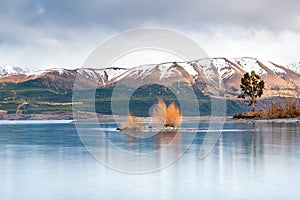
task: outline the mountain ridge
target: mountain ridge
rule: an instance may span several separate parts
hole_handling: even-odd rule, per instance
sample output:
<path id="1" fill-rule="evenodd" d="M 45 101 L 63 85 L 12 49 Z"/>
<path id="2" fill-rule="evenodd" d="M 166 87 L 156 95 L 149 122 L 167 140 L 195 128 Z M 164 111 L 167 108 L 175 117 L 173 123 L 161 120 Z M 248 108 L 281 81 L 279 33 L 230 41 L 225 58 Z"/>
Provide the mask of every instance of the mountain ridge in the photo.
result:
<path id="1" fill-rule="evenodd" d="M 266 83 L 266 88 L 264 97 L 281 96 L 295 97 L 299 98 L 300 90 L 300 63 L 288 64 L 287 66 L 283 66 L 270 61 L 264 61 L 249 57 L 230 58 L 222 57 L 215 58 L 207 58 L 184 62 L 166 62 L 162 63 L 141 65 L 130 68 L 112 67 L 100 69 L 88 68 L 69 69 L 59 68 L 48 69 L 30 73 L 17 67 L 15 71 L 10 70 L 11 73 L 5 72 L 3 67 L 1 68 L 3 72 L 0 76 L 0 83 L 31 84 L 42 87 L 52 87 L 57 90 L 72 90 L 75 80 L 81 85 L 82 89 L 86 88 L 105 87 L 121 84 L 134 87 L 142 86 L 146 82 L 161 83 L 167 86 L 180 82 L 192 85 L 196 85 L 205 95 L 223 96 L 224 90 L 228 99 L 238 96 L 240 79 L 244 73 L 254 71 L 259 74 Z"/>
<path id="2" fill-rule="evenodd" d="M 83 69 L 81 68 L 76 68 L 56 67 L 52 68 L 50 67 L 45 69 L 41 69 L 36 71 L 31 71 L 26 68 L 18 67 L 20 66 L 8 65 L 0 65 L 0 72 L 2 71 L 6 73 L 0 73 L 0 77 L 22 74 L 29 74 L 27 75 L 38 73 L 42 71 L 53 70 L 57 69 L 58 70 L 63 70 L 61 69 L 68 70 L 74 70 Z M 230 61 L 238 59 L 249 59 L 258 60 L 257 58 L 253 57 L 248 57 L 246 56 L 244 57 L 228 58 L 220 56 L 220 57 L 203 58 L 190 61 L 173 61 L 158 63 L 146 64 L 135 66 L 134 67 L 149 65 L 159 65 L 173 63 L 175 62 L 179 64 L 185 63 L 189 64 L 203 60 L 213 60 L 224 59 L 228 61 Z M 282 66 L 295 72 L 296 73 L 300 74 L 300 62 L 292 62 L 285 65 L 283 65 L 270 61 L 265 60 L 262 62 L 268 62 L 277 66 Z M 97 69 L 99 68 L 83 67 L 85 69 Z M 116 67 L 105 67 L 108 68 L 121 68 L 123 67 L 118 67 L 114 66 Z M 125 69 L 129 69 L 127 68 L 122 68 Z"/>

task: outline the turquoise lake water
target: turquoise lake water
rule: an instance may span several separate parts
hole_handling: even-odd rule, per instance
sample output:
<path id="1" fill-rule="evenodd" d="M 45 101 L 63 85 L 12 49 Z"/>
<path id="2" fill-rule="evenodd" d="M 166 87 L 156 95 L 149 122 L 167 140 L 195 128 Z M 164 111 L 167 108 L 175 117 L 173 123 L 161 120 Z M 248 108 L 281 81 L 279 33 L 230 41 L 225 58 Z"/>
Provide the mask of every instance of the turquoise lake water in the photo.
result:
<path id="1" fill-rule="evenodd" d="M 138 174 L 124 173 L 105 166 L 95 156 L 90 154 L 81 142 L 73 123 L 59 123 L 55 121 L 35 122 L 0 123 L 0 200 L 18 200 L 22 199 L 35 200 L 58 200 L 131 199 L 211 199 L 215 200 L 222 199 L 230 200 L 237 199 L 254 200 L 300 199 L 300 123 L 276 123 L 258 122 L 254 123 L 226 122 L 224 126 L 224 131 L 211 153 L 203 159 L 199 159 L 199 150 L 207 133 L 201 130 L 196 134 L 192 144 L 179 159 L 167 167 L 150 173 Z M 101 124 L 102 128 L 105 132 L 105 138 L 119 148 L 128 151 L 143 153 L 159 150 L 164 144 L 168 144 L 174 137 L 170 134 L 137 139 L 114 130 L 117 125 L 111 124 Z M 172 152 L 179 152 L 189 140 L 190 135 L 182 133 L 168 150 Z M 97 146 L 97 131 L 89 133 L 89 138 L 93 143 L 96 153 L 109 152 L 110 146 Z M 162 162 L 168 154 L 159 154 L 151 160 L 158 164 Z M 124 162 L 124 167 L 131 161 L 121 157 L 120 162 Z M 205 129 L 209 124 L 202 122 L 199 127 Z M 114 159 L 119 159 L 117 154 Z"/>

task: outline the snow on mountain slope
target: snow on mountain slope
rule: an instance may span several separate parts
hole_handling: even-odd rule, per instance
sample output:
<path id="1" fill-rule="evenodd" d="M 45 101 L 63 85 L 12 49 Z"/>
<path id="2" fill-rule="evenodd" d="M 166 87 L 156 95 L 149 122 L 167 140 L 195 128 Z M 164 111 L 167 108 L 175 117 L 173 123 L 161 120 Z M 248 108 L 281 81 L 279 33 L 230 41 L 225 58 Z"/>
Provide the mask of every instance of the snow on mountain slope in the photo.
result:
<path id="1" fill-rule="evenodd" d="M 69 70 L 61 68 L 53 68 L 51 69 L 41 70 L 34 72 L 30 72 L 26 73 L 26 75 L 31 76 L 33 78 L 37 78 L 47 74 L 48 73 L 53 73 L 57 72 L 60 75 L 64 75 L 62 74 L 68 73 Z"/>
<path id="2" fill-rule="evenodd" d="M 196 61 L 194 61 L 194 66 L 197 66 L 198 71 L 207 79 L 212 81 L 216 79 L 216 69 L 213 65 L 213 60 L 209 58 L 205 59 L 201 59 Z"/>
<path id="3" fill-rule="evenodd" d="M 105 72 L 108 78 L 108 82 L 109 81 L 119 76 L 128 70 L 129 69 L 122 68 L 110 67 L 112 68 L 108 68 L 104 69 L 104 74 Z"/>
<path id="4" fill-rule="evenodd" d="M 248 72 L 255 71 L 258 75 L 263 76 L 261 75 L 266 75 L 267 73 L 258 63 L 257 59 L 253 58 L 243 57 L 239 58 L 231 59 L 229 60 L 235 63 L 240 67 L 246 72 Z"/>
<path id="5" fill-rule="evenodd" d="M 98 80 L 101 84 L 102 85 L 106 85 L 107 82 L 119 76 L 125 72 L 127 71 L 127 69 L 121 68 L 112 67 L 110 68 L 97 69 L 85 68 L 81 68 L 76 70 L 77 74 L 81 75 L 82 77 L 79 78 L 84 78 L 94 80 Z"/>
<path id="6" fill-rule="evenodd" d="M 116 81 L 120 80 L 126 77 L 138 77 L 142 79 L 146 77 L 150 76 L 154 73 L 160 74 L 159 75 L 159 80 L 166 79 L 172 77 L 172 75 L 175 69 L 173 68 L 174 64 L 175 63 L 171 62 L 169 63 L 153 64 L 145 65 L 141 65 L 130 69 L 126 72 L 124 73 L 115 80 Z"/>
<path id="7" fill-rule="evenodd" d="M 157 67 L 157 64 L 150 64 L 148 65 L 143 65 L 132 68 L 127 71 L 126 71 L 122 74 L 118 76 L 114 79 L 112 80 L 115 82 L 119 81 L 126 77 L 138 77 L 147 76 L 147 74 L 151 74 L 152 71 L 154 71 L 154 68 Z"/>
<path id="8" fill-rule="evenodd" d="M 113 67 L 109 67 L 111 68 L 96 69 L 92 68 L 86 68 L 70 69 L 58 68 L 54 68 L 43 70 L 38 71 L 34 72 L 27 72 L 26 75 L 36 78 L 40 77 L 49 73 L 56 73 L 60 76 L 68 76 L 66 75 L 76 76 L 78 72 L 78 74 L 87 77 L 85 78 L 90 78 L 97 79 L 100 77 L 105 77 L 108 81 L 114 78 L 119 76 L 128 70 L 124 68 Z"/>
<path id="9" fill-rule="evenodd" d="M 129 69 L 129 70 L 118 77 L 114 79 L 112 79 L 111 84 L 119 82 L 118 83 L 136 87 L 136 86 L 140 86 L 146 83 L 151 83 L 164 84 L 169 85 L 176 82 L 183 82 L 194 83 L 194 79 L 193 78 L 181 65 L 177 64 L 177 62 L 166 62 L 168 63 L 152 64 L 146 65 L 142 65 Z"/>
<path id="10" fill-rule="evenodd" d="M 56 73 L 60 76 L 66 76 L 70 75 L 71 76 L 75 76 L 78 74 L 85 77 L 85 78 L 92 79 L 96 79 L 103 78 L 109 81 L 110 80 L 120 75 L 126 71 L 128 69 L 113 67 L 109 68 L 98 69 L 88 68 L 79 68 L 74 70 L 68 69 L 58 68 L 54 68 L 45 70 L 41 70 L 36 72 L 27 73 L 25 74 L 30 75 L 36 78 L 43 76 L 50 73 Z"/>
<path id="11" fill-rule="evenodd" d="M 184 68 L 188 73 L 194 77 L 194 79 L 196 79 L 198 75 L 198 71 L 195 69 L 196 67 L 193 62 L 178 62 L 177 64 Z"/>
<path id="12" fill-rule="evenodd" d="M 219 74 L 219 76 L 221 80 L 225 80 L 231 77 L 234 73 L 234 71 L 228 62 L 227 63 L 225 59 L 214 59 L 213 58 L 212 63 L 217 69 Z"/>
<path id="13" fill-rule="evenodd" d="M 205 61 L 203 62 L 202 60 L 198 61 L 197 62 L 198 65 L 209 79 L 211 79 L 216 76 L 215 72 L 219 73 L 217 74 L 223 81 L 227 79 L 228 79 L 237 72 L 242 73 L 254 71 L 261 76 L 265 76 L 268 75 L 268 70 L 272 71 L 274 74 L 278 75 L 287 74 L 287 72 L 281 67 L 271 62 L 265 61 L 258 61 L 258 60 L 254 58 L 243 57 L 241 58 L 228 59 L 226 58 L 211 58 L 210 61 L 211 59 L 210 65 Z M 288 68 L 295 72 L 300 73 L 300 62 L 297 67 L 297 65 L 296 64 L 292 65 L 288 65 L 290 66 L 286 68 Z"/>
<path id="14" fill-rule="evenodd" d="M 60 86 L 67 88 L 72 88 L 72 84 L 77 77 L 85 87 L 104 87 L 118 83 L 130 86 L 140 86 L 146 83 L 153 83 L 170 85 L 181 82 L 197 85 L 202 91 L 212 91 L 216 93 L 223 87 L 229 92 L 231 96 L 236 96 L 236 93 L 240 91 L 239 87 L 241 78 L 244 73 L 254 71 L 258 74 L 265 80 L 267 89 L 264 95 L 283 95 L 288 94 L 293 96 L 300 94 L 300 63 L 289 64 L 285 67 L 276 64 L 272 62 L 263 61 L 247 57 L 229 59 L 228 58 L 209 58 L 196 60 L 188 62 L 169 62 L 157 64 L 150 64 L 142 65 L 128 69 L 120 68 L 93 69 L 89 68 L 83 68 L 70 70 L 61 68 L 51 69 L 20 75 L 10 76 L 7 74 L 16 74 L 24 72 L 24 70 L 7 66 L 5 71 L 0 67 L 0 76 L 7 76 L 0 78 L 0 82 L 11 82 L 18 83 L 39 78 L 48 83 L 55 83 L 56 89 Z M 216 87 L 209 90 L 206 87 Z"/>
<path id="15" fill-rule="evenodd" d="M 201 59 L 196 61 L 188 62 L 181 62 L 175 63 L 180 66 L 193 77 L 197 77 L 200 70 L 208 79 L 212 79 L 216 77 L 216 72 L 218 72 L 219 77 L 223 80 L 227 79 L 234 74 L 235 71 L 250 72 L 253 70 L 262 76 L 267 74 L 267 71 L 260 66 L 259 62 L 276 74 L 282 74 L 287 72 L 283 69 L 278 67 L 274 64 L 272 62 L 260 61 L 254 58 L 244 57 L 239 58 L 230 59 L 224 58 L 213 58 Z M 130 74 L 131 76 L 135 75 L 140 76 L 144 76 L 156 70 L 160 70 L 161 78 L 171 76 L 172 74 L 170 70 L 174 63 L 175 62 L 168 62 L 166 63 L 143 65 L 134 68 L 134 70 L 119 68 L 94 69 L 84 68 L 76 69 L 77 72 L 83 74 L 84 72 L 87 76 L 97 78 L 100 76 L 106 76 L 109 81 L 117 77 L 121 76 L 123 77 Z M 37 77 L 42 75 L 46 73 L 56 72 L 60 75 L 66 74 L 75 70 L 71 70 L 60 68 L 55 68 L 51 69 L 43 70 L 36 72 L 28 73 L 27 71 L 20 68 L 7 65 L 8 66 L 0 66 L 0 77 L 12 75 L 22 74 L 33 75 Z M 300 74 L 300 63 L 295 63 L 284 66 L 288 69 Z"/>
<path id="16" fill-rule="evenodd" d="M 160 80 L 169 78 L 171 77 L 173 72 L 174 72 L 174 67 L 172 70 L 172 66 L 175 64 L 171 63 L 164 63 L 157 65 L 157 68 L 160 74 Z"/>
<path id="17" fill-rule="evenodd" d="M 292 63 L 285 66 L 288 70 L 289 69 L 294 72 L 300 75 L 300 62 L 296 63 Z"/>
<path id="18" fill-rule="evenodd" d="M 27 72 L 26 70 L 22 69 L 19 67 L 17 67 L 9 65 L 4 65 L 6 66 L 0 66 L 0 77 L 4 77 L 8 76 L 13 75 L 23 74 Z"/>
<path id="19" fill-rule="evenodd" d="M 161 76 L 160 74 L 160 80 L 165 79 L 172 77 L 173 72 L 174 74 L 175 68 L 172 68 L 173 65 L 170 63 L 166 63 L 168 64 L 161 64 L 157 66 L 157 68 L 160 72 Z"/>
<path id="20" fill-rule="evenodd" d="M 8 76 L 0 78 L 0 82 L 6 82 L 19 83 L 31 81 L 33 85 L 36 81 L 36 84 L 43 84 L 48 87 L 59 89 L 59 88 L 67 90 L 71 90 L 76 79 L 77 83 L 76 86 L 80 89 L 87 88 L 102 87 L 106 85 L 110 80 L 124 73 L 128 69 L 116 68 L 94 69 L 88 68 L 70 69 L 56 68 L 51 69 L 41 70 L 40 71 L 23 74 L 18 75 Z"/>
<path id="21" fill-rule="evenodd" d="M 261 63 L 276 74 L 278 75 L 281 74 L 285 74 L 288 73 L 284 70 L 276 66 L 271 62 L 263 61 L 261 61 Z"/>

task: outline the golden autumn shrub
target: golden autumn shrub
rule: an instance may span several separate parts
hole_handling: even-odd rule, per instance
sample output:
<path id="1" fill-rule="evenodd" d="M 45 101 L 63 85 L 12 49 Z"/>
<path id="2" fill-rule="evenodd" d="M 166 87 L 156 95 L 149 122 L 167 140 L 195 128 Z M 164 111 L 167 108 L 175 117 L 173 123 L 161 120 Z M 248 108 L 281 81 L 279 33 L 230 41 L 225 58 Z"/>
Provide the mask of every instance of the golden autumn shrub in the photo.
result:
<path id="1" fill-rule="evenodd" d="M 181 114 L 179 108 L 178 109 L 174 103 L 173 101 L 168 107 L 167 110 L 166 121 L 165 126 L 168 127 L 176 127 L 176 128 L 180 127 L 182 119 Z"/>
<path id="2" fill-rule="evenodd" d="M 168 107 L 167 107 L 164 101 L 160 98 L 159 100 L 158 98 L 158 103 L 156 107 L 156 108 L 153 109 L 152 114 L 152 115 L 157 122 L 158 122 L 160 126 L 168 127 L 172 127 L 176 128 L 180 127 L 182 120 L 182 118 L 180 110 L 175 104 L 173 101 Z"/>
<path id="3" fill-rule="evenodd" d="M 164 126 L 164 125 L 166 122 L 167 111 L 167 107 L 164 101 L 160 98 L 159 97 L 157 105 L 153 108 L 152 112 L 152 116 L 156 121 L 157 124 L 158 122 L 158 126 Z"/>

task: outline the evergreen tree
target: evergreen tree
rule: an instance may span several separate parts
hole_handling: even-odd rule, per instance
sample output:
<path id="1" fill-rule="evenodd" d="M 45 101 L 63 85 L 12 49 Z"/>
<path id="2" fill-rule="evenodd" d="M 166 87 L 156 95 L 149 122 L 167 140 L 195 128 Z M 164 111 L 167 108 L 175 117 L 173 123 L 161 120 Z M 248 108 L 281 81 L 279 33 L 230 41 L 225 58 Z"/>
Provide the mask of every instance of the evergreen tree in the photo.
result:
<path id="1" fill-rule="evenodd" d="M 238 98 L 242 98 L 245 99 L 246 97 L 248 98 L 249 106 L 252 106 L 252 112 L 256 111 L 255 110 L 254 104 L 258 101 L 256 101 L 257 98 L 262 96 L 263 92 L 264 87 L 265 89 L 265 84 L 264 82 L 259 75 L 256 74 L 255 71 L 253 71 L 249 74 L 250 73 L 245 73 L 243 77 L 241 79 L 241 84 L 240 86 L 242 90 L 242 94 L 239 95 Z"/>

